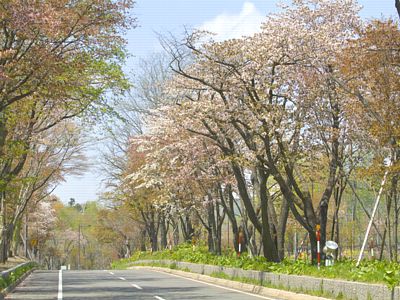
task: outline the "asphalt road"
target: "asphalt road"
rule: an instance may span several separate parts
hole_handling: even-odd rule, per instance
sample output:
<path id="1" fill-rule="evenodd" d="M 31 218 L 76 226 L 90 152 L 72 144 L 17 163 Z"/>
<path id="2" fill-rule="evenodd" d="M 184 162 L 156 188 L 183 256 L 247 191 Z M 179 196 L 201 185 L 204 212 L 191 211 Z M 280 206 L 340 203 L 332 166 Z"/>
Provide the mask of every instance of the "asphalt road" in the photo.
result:
<path id="1" fill-rule="evenodd" d="M 31 300 L 40 299 L 44 300 L 51 299 L 79 300 L 84 299 L 103 300 L 107 299 L 120 300 L 136 299 L 153 300 L 218 299 L 246 300 L 267 299 L 271 298 L 262 297 L 212 285 L 174 275 L 148 270 L 141 269 L 137 270 L 117 271 L 61 271 L 35 271 L 10 294 L 4 299 L 29 299 Z"/>

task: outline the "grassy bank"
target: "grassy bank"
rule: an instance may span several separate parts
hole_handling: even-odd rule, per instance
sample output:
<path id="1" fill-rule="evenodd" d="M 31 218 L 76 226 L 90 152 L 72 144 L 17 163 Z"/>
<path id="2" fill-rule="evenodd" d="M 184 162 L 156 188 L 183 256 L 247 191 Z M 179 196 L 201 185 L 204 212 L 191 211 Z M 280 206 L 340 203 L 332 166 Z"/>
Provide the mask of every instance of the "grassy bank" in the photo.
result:
<path id="1" fill-rule="evenodd" d="M 15 282 L 20 278 L 26 273 L 37 266 L 37 264 L 33 262 L 32 262 L 25 265 L 18 267 L 10 273 L 8 277 L 4 278 L 5 277 L 0 276 L 0 289 L 2 290 L 6 288 Z"/>
<path id="2" fill-rule="evenodd" d="M 363 282 L 370 283 L 380 283 L 385 284 L 392 288 L 400 284 L 400 264 L 383 261 L 363 261 L 359 267 L 355 267 L 355 261 L 351 260 L 344 260 L 336 262 L 334 266 L 330 267 L 323 267 L 319 270 L 314 266 L 302 260 L 285 260 L 280 263 L 274 263 L 268 262 L 262 257 L 254 257 L 252 258 L 245 254 L 238 258 L 234 251 L 226 252 L 220 256 L 214 255 L 208 252 L 206 248 L 200 246 L 193 249 L 191 245 L 181 245 L 172 250 L 166 250 L 152 253 L 148 252 L 136 252 L 132 257 L 114 262 L 111 266 L 115 269 L 124 269 L 135 264 L 139 260 L 156 260 L 165 259 L 195 263 L 206 264 L 245 269 L 246 270 L 254 270 L 284 274 L 306 275 L 310 276 Z"/>

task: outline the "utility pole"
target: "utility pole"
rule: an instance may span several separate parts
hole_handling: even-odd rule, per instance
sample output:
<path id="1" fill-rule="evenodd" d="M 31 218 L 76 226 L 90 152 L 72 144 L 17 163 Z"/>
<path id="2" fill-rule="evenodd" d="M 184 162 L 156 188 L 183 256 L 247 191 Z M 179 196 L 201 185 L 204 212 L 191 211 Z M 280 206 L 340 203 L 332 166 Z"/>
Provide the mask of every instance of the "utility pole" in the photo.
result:
<path id="1" fill-rule="evenodd" d="M 80 243 L 81 229 L 81 225 L 79 222 L 78 229 L 78 257 L 77 268 L 79 271 L 80 267 Z"/>

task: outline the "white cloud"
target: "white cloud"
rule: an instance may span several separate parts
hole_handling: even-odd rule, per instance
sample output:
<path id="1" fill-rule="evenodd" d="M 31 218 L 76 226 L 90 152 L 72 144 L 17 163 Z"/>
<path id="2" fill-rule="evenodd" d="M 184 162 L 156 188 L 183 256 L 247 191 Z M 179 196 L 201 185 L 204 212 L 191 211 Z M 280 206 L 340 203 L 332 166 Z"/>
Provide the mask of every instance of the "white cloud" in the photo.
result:
<path id="1" fill-rule="evenodd" d="M 209 21 L 204 22 L 198 29 L 210 31 L 218 35 L 214 39 L 220 40 L 224 40 L 232 38 L 239 38 L 243 36 L 248 36 L 260 31 L 260 26 L 262 22 L 265 18 L 256 8 L 254 4 L 250 2 L 245 2 L 240 13 L 236 15 L 221 14 L 217 16 L 213 19 Z"/>

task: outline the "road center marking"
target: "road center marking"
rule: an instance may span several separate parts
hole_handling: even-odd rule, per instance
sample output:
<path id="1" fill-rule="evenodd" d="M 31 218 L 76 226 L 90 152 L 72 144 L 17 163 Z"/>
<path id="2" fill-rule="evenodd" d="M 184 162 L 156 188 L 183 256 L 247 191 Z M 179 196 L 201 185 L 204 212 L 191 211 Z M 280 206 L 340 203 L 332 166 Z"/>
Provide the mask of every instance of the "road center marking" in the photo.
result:
<path id="1" fill-rule="evenodd" d="M 135 284 L 131 284 L 132 286 L 140 290 L 142 290 L 142 287 L 138 286 L 140 285 Z"/>
<path id="2" fill-rule="evenodd" d="M 63 297 L 62 292 L 62 270 L 59 270 L 59 275 L 58 290 L 58 294 L 57 298 L 58 300 L 62 300 Z"/>
<path id="3" fill-rule="evenodd" d="M 154 296 L 154 298 L 156 298 L 158 300 L 166 300 L 163 298 L 158 296 Z"/>
<path id="4" fill-rule="evenodd" d="M 122 277 L 120 277 L 118 278 L 125 281 L 126 279 Z"/>
<path id="5" fill-rule="evenodd" d="M 109 274 L 114 275 L 114 273 L 113 272 L 109 272 Z"/>

